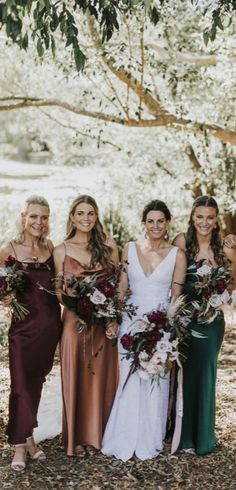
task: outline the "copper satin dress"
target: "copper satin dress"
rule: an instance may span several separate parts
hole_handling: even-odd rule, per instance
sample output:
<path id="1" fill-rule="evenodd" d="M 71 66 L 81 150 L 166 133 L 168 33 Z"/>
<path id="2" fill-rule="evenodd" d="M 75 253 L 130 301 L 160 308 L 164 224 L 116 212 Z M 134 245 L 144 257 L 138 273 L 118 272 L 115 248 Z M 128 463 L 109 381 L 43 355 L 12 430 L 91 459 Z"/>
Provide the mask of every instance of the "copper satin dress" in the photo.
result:
<path id="1" fill-rule="evenodd" d="M 55 276 L 53 259 L 49 257 L 44 263 L 24 263 L 17 261 L 19 269 L 26 270 L 24 291 L 17 294 L 17 299 L 26 306 L 29 312 L 23 320 L 12 320 L 9 332 L 9 362 L 11 381 L 11 388 L 9 402 L 9 420 L 6 432 L 10 443 L 15 444 L 23 444 L 32 434 L 34 429 L 37 425 L 37 413 L 44 381 L 46 376 L 52 368 L 55 350 L 61 334 L 61 310 L 57 297 L 39 289 L 38 281 L 45 289 L 53 290 L 52 280 Z"/>
<path id="2" fill-rule="evenodd" d="M 76 453 L 75 448 L 79 445 L 90 445 L 100 450 L 103 433 L 112 407 L 118 380 L 118 358 L 116 342 L 106 338 L 104 326 L 94 326 L 88 327 L 86 332 L 80 333 L 75 329 L 78 319 L 74 313 L 65 307 L 63 317 L 63 331 L 61 345 L 62 390 L 63 398 L 63 423 L 62 440 L 68 456 L 72 456 Z M 95 270 L 87 269 L 77 260 L 66 254 L 64 261 L 64 272 L 72 274 L 76 276 L 94 274 Z M 103 278 L 109 273 L 103 269 L 95 272 Z"/>

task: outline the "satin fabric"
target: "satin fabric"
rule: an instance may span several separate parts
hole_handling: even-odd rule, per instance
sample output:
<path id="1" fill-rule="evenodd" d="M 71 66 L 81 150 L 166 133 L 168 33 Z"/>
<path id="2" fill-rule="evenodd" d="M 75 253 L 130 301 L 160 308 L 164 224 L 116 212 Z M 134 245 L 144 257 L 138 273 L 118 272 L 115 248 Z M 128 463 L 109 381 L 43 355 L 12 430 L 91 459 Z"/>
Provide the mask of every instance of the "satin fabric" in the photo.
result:
<path id="1" fill-rule="evenodd" d="M 75 329 L 78 319 L 76 315 L 65 307 L 63 317 L 63 333 L 61 343 L 61 361 L 63 408 L 63 423 L 62 440 L 68 456 L 76 455 L 76 445 L 91 445 L 100 450 L 103 433 L 112 407 L 118 380 L 118 358 L 116 342 L 106 338 L 104 326 L 98 325 L 89 326 L 86 332 L 80 333 Z M 64 272 L 79 276 L 94 274 L 95 270 L 87 269 L 78 261 L 66 254 L 64 261 Z M 110 272 L 103 269 L 95 272 L 103 279 Z"/>
<path id="2" fill-rule="evenodd" d="M 27 438 L 31 436 L 35 427 L 37 427 L 37 413 L 43 385 L 45 378 L 52 368 L 55 350 L 61 334 L 61 311 L 59 303 L 56 297 L 39 288 L 39 284 L 44 288 L 52 290 L 53 286 L 52 280 L 55 274 L 53 261 L 51 257 L 43 263 L 22 263 L 17 260 L 19 269 L 25 270 L 25 287 L 23 292 L 17 294 L 18 301 L 24 304 L 29 311 L 26 317 L 20 321 L 13 318 L 9 331 L 9 362 L 11 382 L 11 388 L 9 400 L 9 419 L 7 429 L 8 441 L 13 444 L 20 444 L 25 442 Z"/>

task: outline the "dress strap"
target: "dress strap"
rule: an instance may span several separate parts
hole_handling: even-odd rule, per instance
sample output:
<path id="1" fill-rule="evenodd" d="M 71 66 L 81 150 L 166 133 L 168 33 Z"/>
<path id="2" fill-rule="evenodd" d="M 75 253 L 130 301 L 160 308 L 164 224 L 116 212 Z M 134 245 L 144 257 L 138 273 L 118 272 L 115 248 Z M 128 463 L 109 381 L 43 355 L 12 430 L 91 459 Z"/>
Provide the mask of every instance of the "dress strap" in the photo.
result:
<path id="1" fill-rule="evenodd" d="M 12 241 L 9 242 L 13 251 L 15 258 L 18 260 L 16 252 L 14 247 Z"/>

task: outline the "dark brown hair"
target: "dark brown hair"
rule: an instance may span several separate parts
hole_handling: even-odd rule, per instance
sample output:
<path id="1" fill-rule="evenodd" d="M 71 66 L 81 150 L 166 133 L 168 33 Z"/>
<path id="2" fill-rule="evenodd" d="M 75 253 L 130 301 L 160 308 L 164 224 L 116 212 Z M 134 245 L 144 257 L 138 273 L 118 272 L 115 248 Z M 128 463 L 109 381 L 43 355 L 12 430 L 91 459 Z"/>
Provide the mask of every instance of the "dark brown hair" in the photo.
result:
<path id="1" fill-rule="evenodd" d="M 98 262 L 104 267 L 110 265 L 112 261 L 111 258 L 112 248 L 107 245 L 107 236 L 104 231 L 101 223 L 99 219 L 99 210 L 95 199 L 88 195 L 79 195 L 72 203 L 69 211 L 69 215 L 67 223 L 67 227 L 66 240 L 67 240 L 75 236 L 76 229 L 71 219 L 71 215 L 74 215 L 76 208 L 79 204 L 84 203 L 88 204 L 92 206 L 95 212 L 97 218 L 95 224 L 90 233 L 89 242 L 87 248 L 91 254 L 91 268 L 95 267 Z"/>
<path id="2" fill-rule="evenodd" d="M 219 209 L 216 201 L 213 197 L 209 196 L 200 196 L 194 201 L 191 212 L 187 231 L 186 236 L 186 252 L 189 259 L 195 259 L 195 258 L 199 252 L 199 246 L 195 227 L 193 223 L 193 216 L 197 208 L 201 206 L 208 207 L 215 209 L 217 217 L 219 213 Z M 213 252 L 214 258 L 218 265 L 224 263 L 223 247 L 220 235 L 220 227 L 217 221 L 215 228 L 212 231 L 210 246 Z"/>
<path id="3" fill-rule="evenodd" d="M 153 200 L 147 204 L 144 208 L 142 214 L 142 221 L 143 223 L 146 221 L 147 215 L 150 211 L 159 211 L 163 213 L 167 221 L 170 221 L 171 219 L 171 214 L 167 206 L 163 201 L 157 200 Z"/>

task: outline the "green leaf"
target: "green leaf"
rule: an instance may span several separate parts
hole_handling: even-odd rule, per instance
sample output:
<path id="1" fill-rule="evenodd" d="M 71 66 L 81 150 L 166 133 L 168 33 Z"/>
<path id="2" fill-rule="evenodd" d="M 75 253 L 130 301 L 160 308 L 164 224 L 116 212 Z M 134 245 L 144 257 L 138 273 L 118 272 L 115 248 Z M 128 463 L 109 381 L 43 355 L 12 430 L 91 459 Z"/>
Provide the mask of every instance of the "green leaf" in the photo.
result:
<path id="1" fill-rule="evenodd" d="M 203 34 L 203 36 L 204 43 L 207 47 L 209 40 L 209 31 L 204 31 Z"/>
<path id="2" fill-rule="evenodd" d="M 55 40 L 53 36 L 51 34 L 51 49 L 53 57 L 55 56 L 56 47 L 55 42 Z"/>
<path id="3" fill-rule="evenodd" d="M 22 39 L 21 44 L 21 48 L 25 50 L 27 50 L 28 46 L 28 35 L 26 32 Z"/>
<path id="4" fill-rule="evenodd" d="M 80 49 L 78 45 L 77 44 L 74 48 L 74 56 L 76 67 L 78 71 L 82 71 L 84 68 L 85 63 L 86 59 L 86 57 L 82 51 Z"/>
<path id="5" fill-rule="evenodd" d="M 37 45 L 37 50 L 39 57 L 42 57 L 44 53 L 44 50 L 42 42 L 40 38 L 38 38 Z"/>

